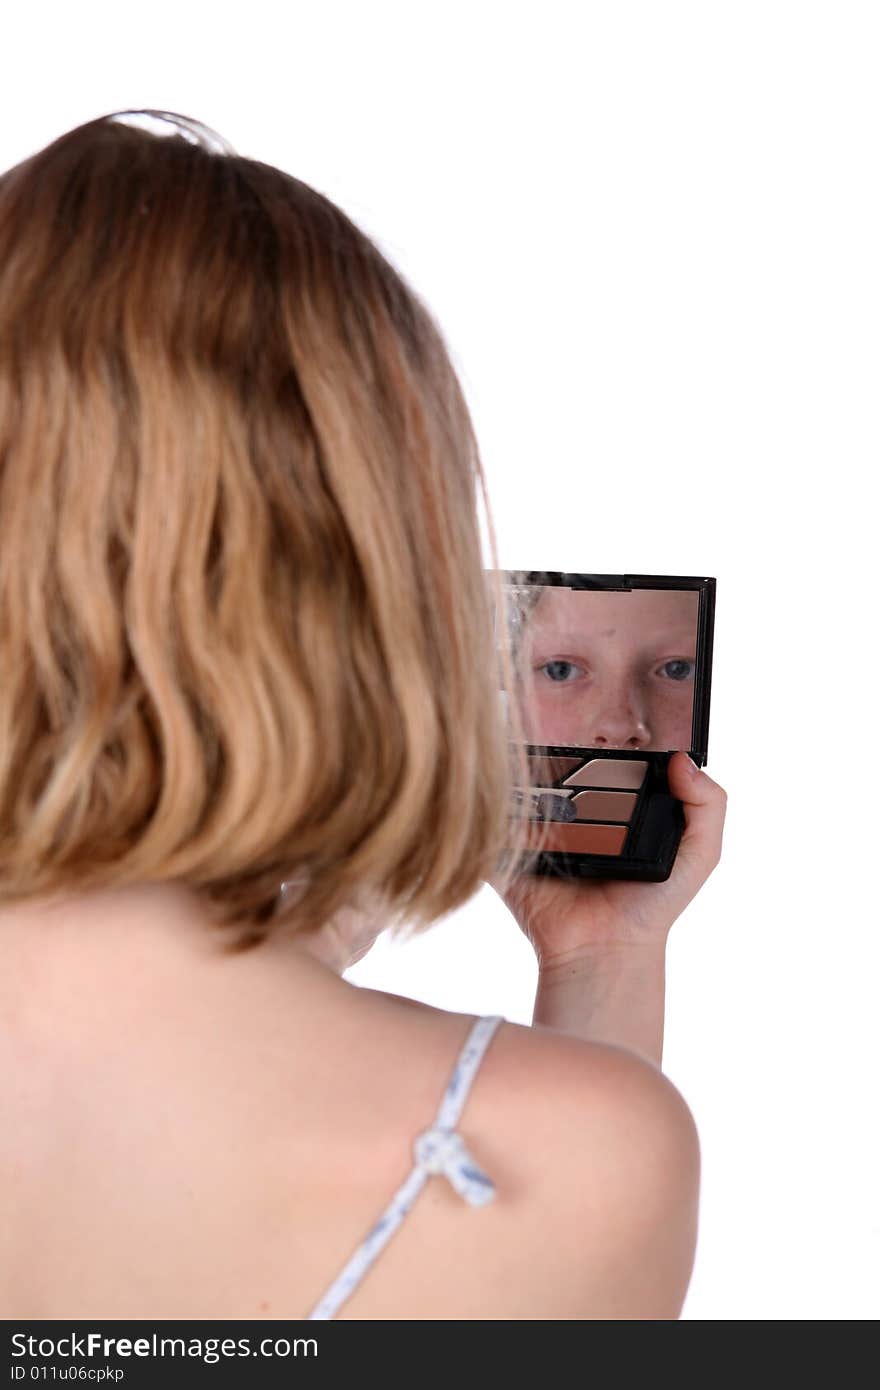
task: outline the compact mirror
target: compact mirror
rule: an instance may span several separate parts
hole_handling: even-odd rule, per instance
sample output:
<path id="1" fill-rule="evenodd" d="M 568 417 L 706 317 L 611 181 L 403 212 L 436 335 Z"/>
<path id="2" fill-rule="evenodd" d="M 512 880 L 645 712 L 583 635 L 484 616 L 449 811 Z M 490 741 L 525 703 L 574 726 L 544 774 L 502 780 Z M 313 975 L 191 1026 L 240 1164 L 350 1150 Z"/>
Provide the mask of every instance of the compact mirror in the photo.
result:
<path id="1" fill-rule="evenodd" d="M 563 870 L 582 875 L 660 879 L 668 877 L 683 828 L 682 807 L 669 793 L 665 769 L 674 750 L 686 750 L 699 766 L 706 761 L 716 580 L 696 577 L 603 575 L 502 571 L 504 610 L 495 620 L 506 625 L 513 666 L 512 687 L 501 692 L 507 706 L 515 699 L 528 748 L 531 786 L 520 790 L 521 802 L 531 819 L 554 823 L 538 872 Z"/>

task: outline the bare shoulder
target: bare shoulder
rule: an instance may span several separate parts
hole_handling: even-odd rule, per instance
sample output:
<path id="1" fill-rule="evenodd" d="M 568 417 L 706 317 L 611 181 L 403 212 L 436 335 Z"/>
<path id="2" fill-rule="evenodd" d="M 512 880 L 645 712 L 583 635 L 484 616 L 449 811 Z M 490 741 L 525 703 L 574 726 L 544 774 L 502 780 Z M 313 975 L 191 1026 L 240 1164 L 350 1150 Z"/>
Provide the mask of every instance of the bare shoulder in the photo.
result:
<path id="1" fill-rule="evenodd" d="M 488 1103 L 497 1140 L 515 1148 L 519 1184 L 537 1194 L 534 1228 L 525 1232 L 526 1242 L 552 1249 L 552 1305 L 565 1311 L 531 1313 L 536 1317 L 615 1319 L 669 1319 L 680 1315 L 692 1271 L 696 1243 L 700 1166 L 699 1142 L 693 1116 L 677 1088 L 651 1063 L 619 1047 L 582 1041 L 551 1030 L 507 1024 L 500 1031 Z"/>

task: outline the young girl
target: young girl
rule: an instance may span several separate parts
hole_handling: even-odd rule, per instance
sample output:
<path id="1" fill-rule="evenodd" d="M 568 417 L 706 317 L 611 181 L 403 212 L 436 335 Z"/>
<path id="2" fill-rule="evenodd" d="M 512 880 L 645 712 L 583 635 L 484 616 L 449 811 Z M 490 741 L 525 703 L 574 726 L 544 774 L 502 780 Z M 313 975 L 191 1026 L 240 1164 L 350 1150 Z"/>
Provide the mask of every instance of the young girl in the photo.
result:
<path id="1" fill-rule="evenodd" d="M 176 115 L 160 134 L 117 113 L 74 129 L 0 178 L 0 1317 L 7 1319 L 654 1319 L 680 1315 L 696 1244 L 700 1152 L 691 1112 L 661 1071 L 665 938 L 720 857 L 725 793 L 680 752 L 670 762 L 671 789 L 685 803 L 687 827 L 671 879 L 661 884 L 550 881 L 528 874 L 508 810 L 523 771 L 510 766 L 476 507 L 484 476 L 467 407 L 440 333 L 422 302 L 361 231 L 326 198 L 276 168 L 237 155 Z M 489 881 L 501 892 L 540 965 L 533 1027 L 463 1015 L 350 984 L 342 976 L 385 928 L 425 930 Z"/>

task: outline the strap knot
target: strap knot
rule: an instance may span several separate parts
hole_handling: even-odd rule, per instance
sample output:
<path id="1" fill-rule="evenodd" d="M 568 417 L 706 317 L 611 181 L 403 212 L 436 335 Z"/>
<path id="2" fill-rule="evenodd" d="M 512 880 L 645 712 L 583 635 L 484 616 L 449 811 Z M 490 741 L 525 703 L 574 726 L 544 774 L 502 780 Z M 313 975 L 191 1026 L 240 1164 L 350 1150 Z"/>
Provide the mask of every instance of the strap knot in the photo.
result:
<path id="1" fill-rule="evenodd" d="M 416 1165 L 429 1175 L 445 1175 L 455 1190 L 472 1205 L 481 1207 L 495 1198 L 495 1188 L 490 1178 L 474 1161 L 461 1136 L 457 1131 L 435 1126 L 422 1132 L 414 1141 L 414 1153 Z"/>

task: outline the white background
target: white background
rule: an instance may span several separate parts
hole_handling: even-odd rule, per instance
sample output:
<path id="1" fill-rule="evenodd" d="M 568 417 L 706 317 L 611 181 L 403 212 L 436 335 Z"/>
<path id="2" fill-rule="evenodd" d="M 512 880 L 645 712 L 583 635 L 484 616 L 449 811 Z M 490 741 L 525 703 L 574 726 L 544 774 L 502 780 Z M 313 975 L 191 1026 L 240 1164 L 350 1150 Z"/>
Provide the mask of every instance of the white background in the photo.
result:
<path id="1" fill-rule="evenodd" d="M 702 1223 L 696 1267 L 684 1315 L 688 1319 L 869 1319 L 880 1315 L 878 1152 L 878 738 L 876 601 L 880 216 L 878 201 L 878 5 L 740 0 L 733 3 L 390 2 L 106 5 L 86 3 L 5 14 L 0 167 L 9 167 L 81 121 L 125 107 L 169 108 L 214 126 L 240 153 L 279 165 L 329 195 L 373 236 L 435 311 L 461 373 L 485 457 L 503 567 L 715 575 L 719 584 L 708 770 L 730 793 L 723 864 L 672 931 L 664 1066 L 695 1111 L 703 1149 Z M 420 941 L 390 949 L 386 937 L 347 978 L 458 1010 L 530 1022 L 536 974 L 530 947 L 488 887 Z"/>

